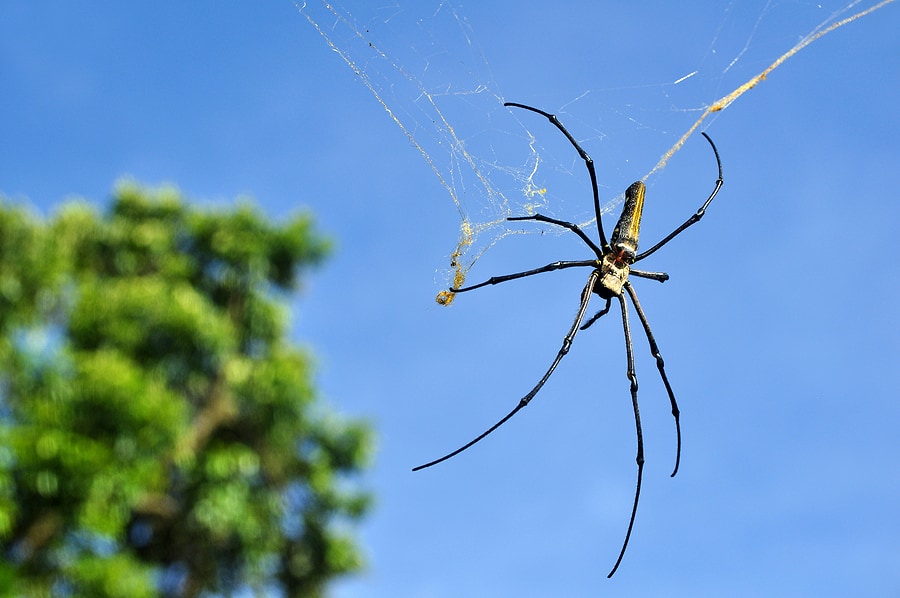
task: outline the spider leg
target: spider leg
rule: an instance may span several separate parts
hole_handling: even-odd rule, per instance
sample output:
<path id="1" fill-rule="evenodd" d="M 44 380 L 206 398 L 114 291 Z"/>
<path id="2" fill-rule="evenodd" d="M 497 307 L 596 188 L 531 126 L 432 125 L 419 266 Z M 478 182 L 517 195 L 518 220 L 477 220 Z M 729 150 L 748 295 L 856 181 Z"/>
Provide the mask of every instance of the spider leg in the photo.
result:
<path id="1" fill-rule="evenodd" d="M 450 288 L 450 292 L 457 293 L 471 291 L 485 286 L 498 284 L 507 281 L 547 272 L 574 267 L 582 267 L 587 266 L 596 267 L 598 264 L 597 260 L 579 260 L 575 261 L 558 261 L 539 268 L 512 274 L 492 277 L 486 281 L 466 287 L 458 288 Z"/>
<path id="2" fill-rule="evenodd" d="M 548 119 L 555 127 L 563 133 L 570 143 L 577 151 L 584 162 L 589 173 L 591 181 L 595 214 L 601 243 L 601 245 L 605 250 L 609 247 L 608 242 L 603 230 L 601 216 L 601 211 L 596 173 L 593 160 L 562 124 L 555 115 L 530 106 L 518 103 L 506 102 L 503 106 L 512 107 L 516 107 L 534 112 L 542 115 Z"/>
<path id="3" fill-rule="evenodd" d="M 635 371 L 633 349 L 626 303 L 624 297 L 620 294 L 618 298 L 621 306 L 627 358 L 627 376 L 630 381 L 630 388 L 636 428 L 637 444 L 636 462 L 638 469 L 636 487 L 632 510 L 625 538 L 621 550 L 608 578 L 613 576 L 621 562 L 630 539 L 636 515 L 641 489 L 644 459 L 642 429 L 638 401 L 638 383 Z"/>
<path id="4" fill-rule="evenodd" d="M 611 298 L 607 298 L 606 301 L 605 307 L 600 310 L 593 315 L 585 324 L 581 326 L 580 330 L 585 330 L 591 326 L 595 322 L 609 311 L 611 304 Z"/>
<path id="5" fill-rule="evenodd" d="M 581 296 L 580 306 L 572 326 L 564 338 L 562 345 L 551 365 L 537 384 L 522 398 L 513 410 L 479 436 L 461 447 L 437 459 L 413 468 L 416 471 L 430 467 L 451 458 L 472 446 L 487 436 L 511 418 L 531 401 L 547 381 L 561 360 L 568 352 L 577 333 L 590 301 L 594 286 L 599 277 L 599 270 L 594 270 L 591 274 Z"/>
<path id="6" fill-rule="evenodd" d="M 665 372 L 664 365 L 664 361 L 651 330 L 649 323 L 642 309 L 635 291 L 630 283 L 626 282 L 625 287 L 630 297 L 644 329 L 650 348 L 651 353 L 655 358 L 657 363 L 657 367 L 668 394 L 672 410 L 672 414 L 675 420 L 677 441 L 676 460 L 674 468 L 670 476 L 674 477 L 678 470 L 680 462 L 681 446 L 680 413 L 674 394 Z"/>
<path id="7" fill-rule="evenodd" d="M 659 282 L 664 282 L 669 279 L 669 275 L 664 272 L 649 272 L 641 270 L 632 269 L 629 270 L 629 274 L 639 277 L 644 278 L 655 280 Z"/>
<path id="8" fill-rule="evenodd" d="M 531 216 L 517 217 L 510 217 L 506 219 L 509 221 L 524 221 L 531 220 L 550 223 L 566 228 L 576 234 L 594 251 L 598 258 L 602 258 L 603 252 L 584 232 L 578 225 L 568 222 L 556 219 L 539 214 L 535 214 Z"/>
<path id="9" fill-rule="evenodd" d="M 713 190 L 706 200 L 696 213 L 689 218 L 672 232 L 655 245 L 648 250 L 640 254 L 635 258 L 635 262 L 639 261 L 647 257 L 659 249 L 683 231 L 700 220 L 705 214 L 706 209 L 718 193 L 723 184 L 723 174 L 721 162 L 717 149 L 710 137 L 704 131 L 702 134 L 710 144 L 714 152 L 718 168 L 718 176 Z"/>

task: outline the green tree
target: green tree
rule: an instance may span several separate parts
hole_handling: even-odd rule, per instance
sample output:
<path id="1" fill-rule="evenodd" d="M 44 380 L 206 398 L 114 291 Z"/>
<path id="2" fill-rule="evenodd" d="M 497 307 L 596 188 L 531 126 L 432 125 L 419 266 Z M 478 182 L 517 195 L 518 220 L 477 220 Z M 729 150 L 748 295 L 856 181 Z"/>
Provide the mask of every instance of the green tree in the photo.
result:
<path id="1" fill-rule="evenodd" d="M 320 596 L 329 580 L 359 568 L 362 562 L 348 529 L 365 511 L 369 500 L 354 479 L 365 465 L 371 432 L 364 423 L 341 420 L 322 406 L 311 383 L 311 356 L 288 343 L 285 301 L 298 286 L 300 273 L 321 261 L 329 247 L 304 214 L 276 227 L 246 202 L 226 210 L 201 210 L 188 206 L 172 188 L 149 192 L 129 183 L 119 186 L 107 212 L 101 215 L 84 202 L 69 203 L 47 222 L 0 200 L 0 593 L 28 596 L 195 596 L 207 591 L 228 595 L 249 588 L 263 595 L 278 587 L 287 596 Z"/>

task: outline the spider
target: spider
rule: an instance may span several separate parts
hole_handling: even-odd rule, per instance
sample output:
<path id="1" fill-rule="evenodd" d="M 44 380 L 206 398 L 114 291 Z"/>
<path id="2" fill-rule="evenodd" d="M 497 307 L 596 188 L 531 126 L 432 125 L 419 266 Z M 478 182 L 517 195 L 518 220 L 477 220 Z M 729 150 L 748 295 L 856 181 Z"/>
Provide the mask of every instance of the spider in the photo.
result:
<path id="1" fill-rule="evenodd" d="M 459 293 L 547 272 L 576 267 L 588 267 L 592 269 L 581 295 L 578 312 L 553 362 L 538 382 L 518 403 L 513 410 L 476 438 L 459 448 L 437 459 L 414 468 L 418 471 L 440 463 L 464 451 L 484 438 L 511 418 L 531 401 L 545 384 L 569 349 L 578 331 L 586 329 L 609 311 L 614 298 L 619 301 L 624 331 L 627 366 L 637 439 L 637 481 L 629 523 L 619 555 L 608 577 L 612 577 L 623 559 L 632 531 L 640 496 L 644 461 L 643 440 L 638 401 L 638 389 L 628 311 L 625 296 L 629 297 L 640 321 L 669 399 L 675 423 L 677 443 L 675 466 L 670 476 L 675 477 L 679 467 L 681 451 L 680 412 L 665 370 L 664 361 L 636 293 L 628 279 L 629 275 L 664 282 L 670 277 L 665 273 L 633 269 L 632 265 L 650 256 L 686 229 L 700 220 L 723 184 L 722 164 L 716 146 L 706 133 L 702 133 L 712 148 L 717 162 L 718 176 L 713 190 L 696 213 L 648 250 L 637 254 L 639 231 L 646 186 L 639 180 L 626 189 L 622 213 L 608 241 L 603 230 L 596 173 L 592 159 L 554 114 L 527 105 L 509 102 L 503 106 L 520 108 L 544 116 L 565 136 L 584 162 L 591 180 L 599 246 L 576 224 L 537 214 L 520 217 L 509 217 L 508 221 L 533 221 L 547 223 L 567 229 L 577 235 L 594 253 L 595 257 L 587 260 L 557 261 L 535 269 L 491 278 L 481 283 L 460 288 L 450 288 L 449 293 Z M 581 325 L 593 293 L 605 300 L 605 306 Z"/>

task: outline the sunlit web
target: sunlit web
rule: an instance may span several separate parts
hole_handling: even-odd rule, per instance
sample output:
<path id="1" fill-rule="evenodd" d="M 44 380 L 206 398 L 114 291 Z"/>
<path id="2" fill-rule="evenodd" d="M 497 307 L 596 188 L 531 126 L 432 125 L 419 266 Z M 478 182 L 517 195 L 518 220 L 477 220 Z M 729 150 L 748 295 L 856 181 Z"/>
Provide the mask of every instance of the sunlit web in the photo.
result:
<path id="1" fill-rule="evenodd" d="M 460 287 L 476 261 L 500 240 L 512 234 L 561 232 L 557 227 L 512 227 L 506 218 L 537 213 L 590 225 L 593 215 L 577 156 L 548 149 L 545 143 L 555 135 L 540 122 L 512 112 L 501 104 L 523 98 L 504 98 L 466 17 L 450 2 L 398 4 L 361 3 L 351 9 L 345 5 L 317 0 L 295 1 L 301 13 L 366 86 L 434 172 L 459 213 L 459 236 L 440 277 L 442 286 Z M 629 146 L 627 168 L 635 169 L 620 180 L 647 180 L 661 169 L 704 122 L 720 113 L 785 61 L 821 37 L 894 1 L 888 0 L 866 7 L 859 0 L 834 6 L 770 1 L 746 14 L 746 4 L 724 4 L 719 27 L 710 33 L 709 49 L 699 64 L 690 64 L 666 81 L 625 87 L 587 89 L 561 106 L 543 107 L 564 116 L 569 127 L 586 133 L 578 141 L 605 140 L 612 120 L 622 121 L 635 143 Z M 768 39 L 772 23 L 798 23 L 794 40 Z M 604 214 L 621 203 L 622 191 L 601 186 Z M 455 294 L 443 290 L 436 297 L 441 304 L 450 304 Z M 592 114 L 601 114 L 602 122 L 588 119 Z M 761 44 L 766 50 L 753 52 Z"/>

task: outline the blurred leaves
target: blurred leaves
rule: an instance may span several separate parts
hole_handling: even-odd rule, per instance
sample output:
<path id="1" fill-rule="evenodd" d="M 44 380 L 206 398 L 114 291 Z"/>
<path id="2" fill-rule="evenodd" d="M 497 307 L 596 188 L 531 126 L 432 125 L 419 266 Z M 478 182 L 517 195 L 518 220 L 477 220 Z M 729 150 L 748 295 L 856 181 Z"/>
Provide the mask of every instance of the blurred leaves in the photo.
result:
<path id="1" fill-rule="evenodd" d="M 45 596 L 196 596 L 204 593 L 267 592 L 276 586 L 289 596 L 322 595 L 328 580 L 361 567 L 361 559 L 348 528 L 366 512 L 370 500 L 354 480 L 368 460 L 371 433 L 366 423 L 346 421 L 327 410 L 312 387 L 310 356 L 288 343 L 286 297 L 299 288 L 304 270 L 321 262 L 330 245 L 316 233 L 308 214 L 274 225 L 247 201 L 227 209 L 201 210 L 190 207 L 173 188 L 148 191 L 128 182 L 118 188 L 108 210 L 101 214 L 84 202 L 69 203 L 47 222 L 21 207 L 0 201 L 0 551 L 0 595 Z"/>

